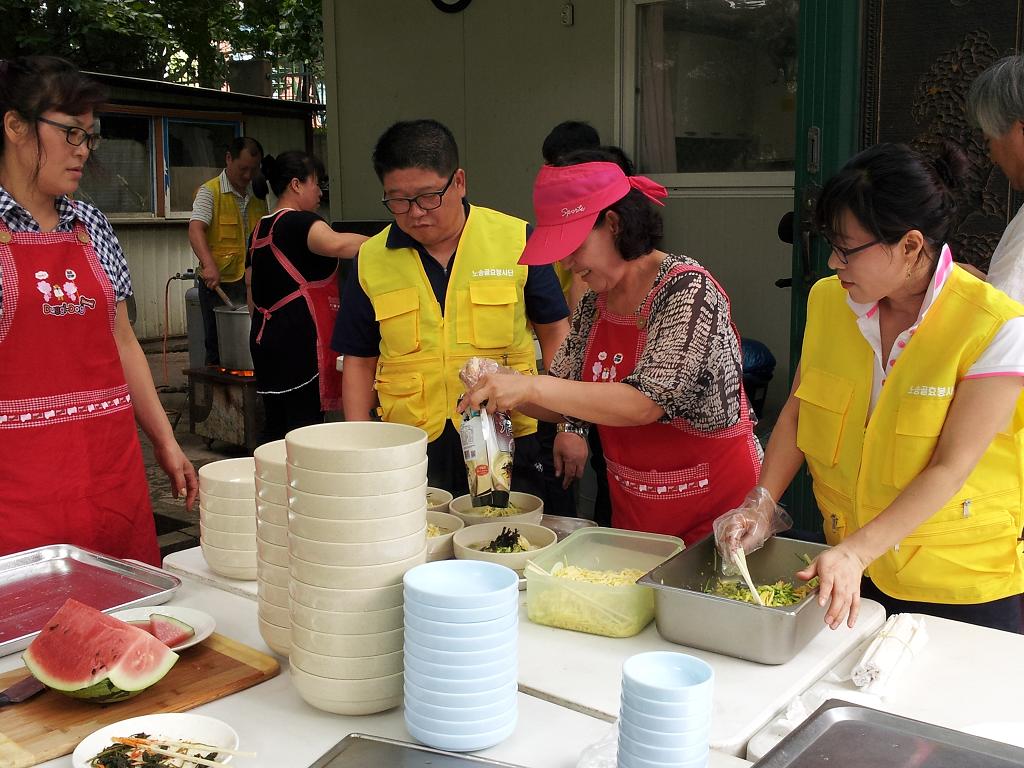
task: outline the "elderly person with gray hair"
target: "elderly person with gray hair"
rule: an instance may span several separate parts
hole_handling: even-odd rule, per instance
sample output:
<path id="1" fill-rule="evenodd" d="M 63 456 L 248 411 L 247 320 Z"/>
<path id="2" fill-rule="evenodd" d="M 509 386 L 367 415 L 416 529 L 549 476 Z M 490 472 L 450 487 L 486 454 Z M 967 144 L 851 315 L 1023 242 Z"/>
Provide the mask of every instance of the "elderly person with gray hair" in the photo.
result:
<path id="1" fill-rule="evenodd" d="M 1002 170 L 1015 190 L 1024 191 L 1024 56 L 1014 55 L 1003 58 L 989 67 L 972 83 L 967 100 L 967 114 L 972 123 L 980 128 L 986 140 L 991 160 Z M 1024 207 L 1022 207 L 1007 226 L 992 256 L 987 278 L 988 282 L 1018 301 L 1024 301 Z"/>

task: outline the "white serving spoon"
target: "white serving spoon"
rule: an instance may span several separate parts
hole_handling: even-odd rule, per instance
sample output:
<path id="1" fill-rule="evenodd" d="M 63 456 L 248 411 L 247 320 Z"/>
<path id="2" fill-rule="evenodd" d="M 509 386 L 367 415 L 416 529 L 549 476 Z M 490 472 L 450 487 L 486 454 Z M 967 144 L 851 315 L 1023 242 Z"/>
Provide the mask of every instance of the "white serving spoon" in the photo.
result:
<path id="1" fill-rule="evenodd" d="M 746 561 L 745 553 L 741 546 L 731 551 L 733 560 L 741 574 L 756 603 L 761 606 L 765 605 L 750 575 Z"/>

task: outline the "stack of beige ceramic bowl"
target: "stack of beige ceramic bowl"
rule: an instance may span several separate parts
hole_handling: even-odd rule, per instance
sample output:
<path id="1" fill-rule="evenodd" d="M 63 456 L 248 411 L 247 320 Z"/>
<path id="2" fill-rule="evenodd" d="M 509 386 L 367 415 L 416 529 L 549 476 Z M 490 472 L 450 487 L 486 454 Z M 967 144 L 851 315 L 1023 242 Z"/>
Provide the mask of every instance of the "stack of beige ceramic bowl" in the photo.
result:
<path id="1" fill-rule="evenodd" d="M 251 457 L 217 461 L 205 465 L 199 469 L 201 545 L 206 562 L 212 571 L 228 578 L 251 580 L 257 577 L 256 507 L 255 502 L 254 461 Z"/>
<path id="2" fill-rule="evenodd" d="M 257 520 L 257 540 L 258 613 L 261 636 L 270 648 L 283 655 L 288 655 L 290 650 L 289 584 L 290 580 L 287 529 L 288 522 L 286 456 L 285 440 L 278 440 L 259 447 L 254 453 Z"/>
<path id="3" fill-rule="evenodd" d="M 403 574 L 426 559 L 426 433 L 417 428 L 383 422 L 328 423 L 294 430 L 286 436 L 288 491 L 288 533 L 290 558 L 291 677 L 301 696 L 316 708 L 349 715 L 376 713 L 400 705 L 403 697 Z"/>

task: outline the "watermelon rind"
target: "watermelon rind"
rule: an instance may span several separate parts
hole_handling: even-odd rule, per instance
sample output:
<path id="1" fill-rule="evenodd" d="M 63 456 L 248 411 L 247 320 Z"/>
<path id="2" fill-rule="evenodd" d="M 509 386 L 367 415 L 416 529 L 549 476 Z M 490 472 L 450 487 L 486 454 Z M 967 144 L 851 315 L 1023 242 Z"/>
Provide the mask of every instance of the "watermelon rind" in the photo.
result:
<path id="1" fill-rule="evenodd" d="M 49 687 L 73 698 L 99 703 L 106 703 L 131 697 L 161 680 L 176 662 L 179 656 L 146 631 L 116 619 L 69 598 L 58 612 L 49 620 L 23 654 L 23 661 L 33 676 Z"/>
<path id="2" fill-rule="evenodd" d="M 177 618 L 165 614 L 153 613 L 150 617 L 150 626 L 149 630 L 152 635 L 169 647 L 173 647 L 195 636 L 195 631 L 193 627 Z"/>

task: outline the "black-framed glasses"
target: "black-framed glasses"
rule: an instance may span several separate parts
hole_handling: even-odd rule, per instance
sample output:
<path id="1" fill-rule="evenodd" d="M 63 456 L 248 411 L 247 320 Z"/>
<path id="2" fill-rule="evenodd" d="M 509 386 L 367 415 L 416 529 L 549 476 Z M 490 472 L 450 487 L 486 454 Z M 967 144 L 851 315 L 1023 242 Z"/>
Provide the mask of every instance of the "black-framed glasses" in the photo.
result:
<path id="1" fill-rule="evenodd" d="M 848 264 L 850 257 L 882 242 L 882 238 L 878 238 L 867 243 L 851 248 L 846 248 L 835 243 L 827 237 L 822 237 L 830 248 L 838 257 L 843 264 Z"/>
<path id="2" fill-rule="evenodd" d="M 457 169 L 452 174 L 442 189 L 436 192 L 424 193 L 411 198 L 399 197 L 383 198 L 381 202 L 392 214 L 398 215 L 408 213 L 414 203 L 423 211 L 435 210 L 441 206 L 444 194 L 448 191 L 454 179 Z"/>
<path id="3" fill-rule="evenodd" d="M 72 126 L 64 124 L 42 117 L 38 117 L 37 121 L 62 129 L 65 133 L 67 143 L 76 146 L 80 146 L 84 143 L 90 151 L 96 150 L 100 143 L 102 138 L 99 132 L 90 133 L 77 126 Z"/>

